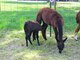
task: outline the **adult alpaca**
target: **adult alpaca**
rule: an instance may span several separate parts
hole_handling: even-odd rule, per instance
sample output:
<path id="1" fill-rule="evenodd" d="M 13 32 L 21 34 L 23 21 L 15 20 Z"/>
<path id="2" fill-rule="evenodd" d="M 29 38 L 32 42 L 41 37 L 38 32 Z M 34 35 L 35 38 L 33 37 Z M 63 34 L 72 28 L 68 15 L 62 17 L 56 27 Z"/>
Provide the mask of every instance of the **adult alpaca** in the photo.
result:
<path id="1" fill-rule="evenodd" d="M 76 21 L 78 25 L 76 29 L 75 30 L 75 38 L 74 36 L 75 40 L 78 40 L 77 37 L 77 35 L 80 29 L 80 10 L 76 15 Z"/>
<path id="2" fill-rule="evenodd" d="M 61 53 L 64 48 L 64 43 L 67 39 L 66 37 L 63 41 L 63 24 L 64 22 L 62 16 L 56 11 L 50 8 L 43 8 L 38 12 L 37 16 L 36 21 L 40 23 L 40 25 L 42 21 L 43 22 L 42 29 L 42 34 L 45 40 L 47 40 L 46 35 L 46 29 L 48 25 L 51 25 L 52 26 L 55 33 L 55 38 L 57 42 L 57 46 L 59 50 L 59 53 Z"/>
<path id="3" fill-rule="evenodd" d="M 40 46 L 39 39 L 38 32 L 42 30 L 41 25 L 39 23 L 30 21 L 26 21 L 28 22 L 25 22 L 24 27 L 25 36 L 26 42 L 26 46 L 28 46 L 28 40 L 32 46 L 31 37 L 32 32 L 33 34 L 33 40 L 37 39 L 38 46 L 39 44 Z"/>

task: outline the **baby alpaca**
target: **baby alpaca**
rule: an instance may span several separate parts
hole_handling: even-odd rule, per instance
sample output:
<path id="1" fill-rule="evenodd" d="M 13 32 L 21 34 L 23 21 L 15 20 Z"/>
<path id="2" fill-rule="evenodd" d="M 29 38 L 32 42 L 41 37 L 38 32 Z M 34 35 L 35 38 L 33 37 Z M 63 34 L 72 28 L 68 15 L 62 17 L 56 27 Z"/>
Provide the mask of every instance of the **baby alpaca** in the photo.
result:
<path id="1" fill-rule="evenodd" d="M 38 32 L 41 31 L 41 25 L 36 22 L 28 21 L 26 22 L 25 22 L 24 26 L 24 30 L 26 37 L 25 35 L 26 42 L 26 46 L 28 46 L 28 40 L 32 46 L 31 37 L 30 39 L 32 32 L 33 34 L 33 40 L 37 38 L 37 42 L 39 46 L 40 45 L 39 41 L 38 37 L 39 39 Z"/>

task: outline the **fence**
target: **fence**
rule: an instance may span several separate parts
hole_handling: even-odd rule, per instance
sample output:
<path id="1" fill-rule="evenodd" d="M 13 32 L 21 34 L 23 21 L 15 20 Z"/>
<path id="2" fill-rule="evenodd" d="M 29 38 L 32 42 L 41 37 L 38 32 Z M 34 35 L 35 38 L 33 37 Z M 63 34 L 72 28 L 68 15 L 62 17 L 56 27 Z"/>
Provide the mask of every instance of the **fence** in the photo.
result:
<path id="1" fill-rule="evenodd" d="M 37 13 L 41 8 L 46 7 L 50 7 L 49 2 L 37 2 L 39 1 L 33 2 L 31 2 L 27 1 L 29 2 L 23 1 L 9 1 L 3 0 L 5 1 L 0 1 L 0 14 L 1 14 L 0 18 L 2 21 L 2 23 L 5 19 L 8 23 L 5 22 L 6 24 L 11 23 L 7 21 L 9 20 L 16 22 L 14 21 L 19 20 L 22 22 L 20 23 L 22 24 L 18 24 L 20 25 L 23 24 L 24 22 L 23 23 L 22 20 L 35 20 L 36 18 Z M 67 20 L 71 20 L 72 21 L 76 19 L 72 16 L 73 13 L 75 17 L 76 13 L 76 12 L 80 10 L 80 2 L 57 2 L 56 9 L 64 18 L 65 22 L 66 22 L 67 22 Z M 52 4 L 52 8 L 54 9 L 54 4 Z M 67 23 L 65 23 L 66 25 L 65 26 L 67 26 L 67 28 L 69 28 L 69 25 L 68 27 L 67 25 Z M 13 23 L 14 29 L 17 25 L 15 25 L 15 27 Z M 4 15 L 5 17 L 6 18 L 3 17 Z M 1 22 L 1 21 L 0 19 L 0 24 Z M 2 28 L 1 25 L 0 28 Z M 3 27 L 5 26 L 4 24 Z M 12 25 L 7 25 L 10 26 Z M 16 23 L 18 23 L 17 21 Z M 71 23 L 70 21 L 69 23 Z M 22 27 L 23 29 L 23 26 Z"/>

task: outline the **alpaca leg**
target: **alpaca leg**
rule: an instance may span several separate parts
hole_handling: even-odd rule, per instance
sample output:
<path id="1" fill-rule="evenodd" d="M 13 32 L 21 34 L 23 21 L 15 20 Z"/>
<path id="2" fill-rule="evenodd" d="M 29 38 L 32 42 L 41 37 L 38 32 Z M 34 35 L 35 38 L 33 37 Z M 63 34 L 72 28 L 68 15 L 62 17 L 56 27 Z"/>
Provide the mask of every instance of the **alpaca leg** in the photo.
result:
<path id="1" fill-rule="evenodd" d="M 43 23 L 42 28 L 42 34 L 44 39 L 47 40 L 46 35 L 46 30 L 48 26 L 47 24 Z"/>
<path id="2" fill-rule="evenodd" d="M 30 43 L 32 46 L 31 38 L 30 40 L 31 34 L 31 33 L 27 31 L 26 36 L 26 46 L 28 46 L 28 39 Z"/>
<path id="3" fill-rule="evenodd" d="M 38 32 L 37 30 L 36 34 L 38 46 L 40 46 L 39 39 Z"/>
<path id="4" fill-rule="evenodd" d="M 35 34 L 35 30 L 33 33 L 33 41 L 36 40 Z"/>
<path id="5" fill-rule="evenodd" d="M 78 33 L 80 29 L 80 25 L 78 25 L 75 31 L 75 33 Z"/>
<path id="6" fill-rule="evenodd" d="M 26 40 L 26 46 L 28 46 L 28 41 L 29 37 L 27 32 L 25 32 L 26 36 L 25 38 Z"/>
<path id="7" fill-rule="evenodd" d="M 80 25 L 78 25 L 75 31 L 75 35 L 74 38 L 76 41 L 78 37 L 77 34 L 78 33 L 80 29 Z"/>
<path id="8" fill-rule="evenodd" d="M 26 35 L 25 40 L 26 38 L 26 46 L 28 46 L 28 40 Z"/>
<path id="9" fill-rule="evenodd" d="M 29 35 L 29 39 L 28 39 L 31 45 L 32 45 L 31 38 L 31 32 Z"/>
<path id="10" fill-rule="evenodd" d="M 30 38 L 29 36 L 29 41 L 32 46 L 32 43 Z"/>

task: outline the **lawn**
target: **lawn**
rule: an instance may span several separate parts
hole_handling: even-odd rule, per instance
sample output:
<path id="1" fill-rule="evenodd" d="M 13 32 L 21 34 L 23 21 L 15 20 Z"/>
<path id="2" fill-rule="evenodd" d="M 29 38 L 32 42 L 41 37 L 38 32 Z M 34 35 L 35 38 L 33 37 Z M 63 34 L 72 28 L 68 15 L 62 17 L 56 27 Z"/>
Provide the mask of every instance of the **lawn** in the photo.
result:
<path id="1" fill-rule="evenodd" d="M 49 28 L 48 26 L 47 33 L 47 38 L 48 40 L 46 41 L 43 39 L 41 33 L 39 34 L 40 38 L 39 37 L 41 45 L 42 46 L 37 46 L 37 45 L 36 41 L 33 41 L 33 45 L 28 44 L 30 45 L 27 48 L 25 45 L 25 37 L 23 29 L 24 23 L 24 22 L 30 20 L 34 20 L 35 22 L 36 16 L 36 15 L 39 10 L 40 9 L 44 7 L 49 7 L 49 3 L 38 3 L 40 4 L 35 3 L 31 4 L 33 3 L 28 3 L 24 2 L 26 3 L 18 2 L 1 2 L 0 5 L 0 60 L 80 60 L 80 38 L 79 41 L 75 41 L 73 38 L 69 38 L 65 43 L 65 47 L 61 55 L 60 53 L 59 55 L 58 51 L 56 41 L 54 38 L 54 33 L 52 30 L 52 37 L 49 36 Z M 80 2 L 58 2 L 57 5 L 57 11 L 63 16 L 64 20 L 64 36 L 68 36 L 68 37 L 73 34 L 77 24 L 76 23 L 75 18 L 76 14 L 80 9 Z"/>

